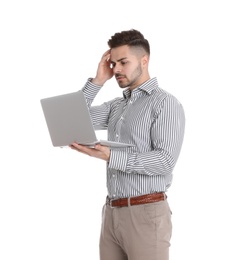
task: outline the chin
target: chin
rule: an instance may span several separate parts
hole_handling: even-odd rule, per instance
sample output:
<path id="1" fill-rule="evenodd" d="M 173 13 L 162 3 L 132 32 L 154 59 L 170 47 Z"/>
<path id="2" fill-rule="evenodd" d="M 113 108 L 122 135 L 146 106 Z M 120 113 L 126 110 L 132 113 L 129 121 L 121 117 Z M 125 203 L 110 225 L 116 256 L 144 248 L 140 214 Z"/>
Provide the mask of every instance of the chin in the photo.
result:
<path id="1" fill-rule="evenodd" d="M 121 87 L 119 88 L 123 88 L 121 89 L 129 87 L 129 85 L 120 85 L 122 84 L 118 85 Z"/>
<path id="2" fill-rule="evenodd" d="M 118 82 L 118 83 L 121 89 L 122 88 L 126 88 L 130 86 L 130 83 L 129 85 L 127 81 L 127 83 L 123 82 Z"/>

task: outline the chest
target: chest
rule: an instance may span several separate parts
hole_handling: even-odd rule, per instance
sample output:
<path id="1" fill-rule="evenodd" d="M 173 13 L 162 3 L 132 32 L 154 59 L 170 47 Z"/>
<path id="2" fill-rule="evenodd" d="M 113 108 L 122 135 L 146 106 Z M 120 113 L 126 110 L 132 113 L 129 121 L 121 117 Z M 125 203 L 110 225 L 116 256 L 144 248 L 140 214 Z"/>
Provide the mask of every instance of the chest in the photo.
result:
<path id="1" fill-rule="evenodd" d="M 130 99 L 122 101 L 121 103 L 113 108 L 112 109 L 110 114 L 108 127 L 109 131 L 120 132 L 133 133 L 133 134 L 141 132 L 145 133 L 149 133 L 149 131 L 155 118 L 156 110 L 154 105 L 154 101 L 152 102 L 151 98 L 147 97 L 139 98 L 135 100 Z"/>

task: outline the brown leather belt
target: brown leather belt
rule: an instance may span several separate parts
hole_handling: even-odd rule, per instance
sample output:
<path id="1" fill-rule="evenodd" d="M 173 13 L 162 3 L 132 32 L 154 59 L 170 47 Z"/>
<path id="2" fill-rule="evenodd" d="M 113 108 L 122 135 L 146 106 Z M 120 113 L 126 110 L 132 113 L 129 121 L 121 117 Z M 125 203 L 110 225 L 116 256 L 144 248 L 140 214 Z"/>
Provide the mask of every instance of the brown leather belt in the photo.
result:
<path id="1" fill-rule="evenodd" d="M 143 195 L 135 197 L 125 198 L 115 199 L 111 199 L 107 197 L 106 204 L 113 208 L 114 207 L 126 207 L 129 205 L 129 201 L 130 199 L 130 204 L 131 206 L 136 205 L 146 204 L 149 203 L 158 202 L 167 198 L 167 195 L 163 192 L 158 192 L 160 193 L 155 193 Z"/>

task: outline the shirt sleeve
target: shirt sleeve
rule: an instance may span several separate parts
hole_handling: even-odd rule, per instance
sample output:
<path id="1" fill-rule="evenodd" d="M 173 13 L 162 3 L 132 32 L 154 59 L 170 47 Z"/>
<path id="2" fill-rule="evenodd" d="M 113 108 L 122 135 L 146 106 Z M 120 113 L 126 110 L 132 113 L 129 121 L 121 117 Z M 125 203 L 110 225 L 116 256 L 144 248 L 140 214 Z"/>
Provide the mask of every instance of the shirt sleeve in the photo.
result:
<path id="1" fill-rule="evenodd" d="M 96 85 L 91 82 L 91 78 L 89 78 L 82 90 L 84 94 L 89 110 L 93 125 L 95 130 L 102 130 L 107 129 L 108 123 L 108 119 L 110 111 L 110 108 L 112 101 L 106 102 L 101 105 L 97 106 L 91 106 L 92 103 L 94 99 L 100 90 L 101 86 Z"/>
<path id="2" fill-rule="evenodd" d="M 91 80 L 93 78 L 89 78 L 86 83 L 84 87 L 83 86 L 82 91 L 85 97 L 88 107 L 90 107 L 94 99 L 98 93 L 100 91 L 101 87 L 92 83 Z"/>
<path id="3" fill-rule="evenodd" d="M 174 96 L 168 95 L 162 102 L 155 116 L 155 119 L 151 127 L 151 135 L 152 147 L 151 151 L 143 153 L 128 153 L 125 151 L 115 150 L 111 150 L 110 160 L 108 166 L 110 168 L 133 174 L 158 175 L 164 175 L 172 173 L 174 167 L 178 159 L 183 141 L 185 125 L 185 116 L 183 107 Z"/>

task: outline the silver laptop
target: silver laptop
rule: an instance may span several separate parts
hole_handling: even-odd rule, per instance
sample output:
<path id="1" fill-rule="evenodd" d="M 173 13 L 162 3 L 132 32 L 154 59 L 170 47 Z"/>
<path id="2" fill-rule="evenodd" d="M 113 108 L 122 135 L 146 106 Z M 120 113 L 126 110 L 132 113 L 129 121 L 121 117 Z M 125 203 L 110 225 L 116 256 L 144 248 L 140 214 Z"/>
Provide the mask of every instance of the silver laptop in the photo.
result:
<path id="1" fill-rule="evenodd" d="M 40 100 L 46 122 L 53 146 L 58 147 L 64 147 L 68 146 L 74 142 L 79 143 L 77 144 L 87 145 L 92 147 L 97 144 L 113 147 L 125 147 L 134 146 L 131 144 L 109 141 L 107 140 L 98 140 L 92 122 L 89 111 L 83 92 L 80 89 L 79 91 L 71 93 L 45 98 Z"/>

